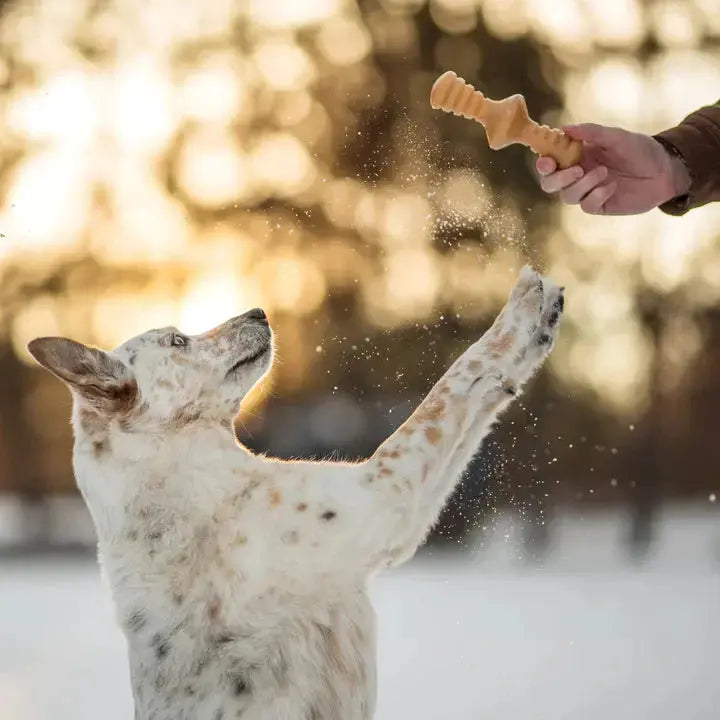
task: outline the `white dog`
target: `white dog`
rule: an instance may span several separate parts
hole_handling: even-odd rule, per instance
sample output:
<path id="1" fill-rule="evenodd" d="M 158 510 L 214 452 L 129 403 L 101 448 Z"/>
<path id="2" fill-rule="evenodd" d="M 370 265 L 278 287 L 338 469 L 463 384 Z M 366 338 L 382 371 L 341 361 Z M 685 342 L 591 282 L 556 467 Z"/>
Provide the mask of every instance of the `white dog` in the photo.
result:
<path id="1" fill-rule="evenodd" d="M 355 464 L 278 461 L 251 454 L 236 443 L 231 426 L 241 400 L 272 364 L 272 335 L 264 312 L 254 309 L 203 335 L 189 337 L 174 329 L 152 330 L 107 353 L 60 337 L 33 340 L 28 348 L 37 361 L 69 385 L 74 399 L 74 465 L 77 481 L 97 527 L 100 558 L 128 644 L 137 720 L 368 720 L 375 707 L 374 615 L 365 589 L 371 574 L 409 559 L 423 541 L 445 501 L 495 419 L 550 352 L 563 306 L 563 291 L 525 267 L 507 305 L 489 331 L 454 363 L 411 417 L 366 461 Z"/>

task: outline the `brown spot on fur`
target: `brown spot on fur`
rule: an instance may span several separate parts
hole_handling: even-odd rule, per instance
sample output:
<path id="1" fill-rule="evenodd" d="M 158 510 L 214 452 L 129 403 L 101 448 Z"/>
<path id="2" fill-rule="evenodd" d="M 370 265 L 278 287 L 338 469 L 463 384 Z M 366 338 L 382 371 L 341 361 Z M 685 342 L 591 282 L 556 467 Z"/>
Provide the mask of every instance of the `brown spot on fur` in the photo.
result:
<path id="1" fill-rule="evenodd" d="M 135 405 L 139 396 L 139 389 L 136 380 L 133 379 L 120 386 L 113 388 L 109 395 L 111 402 L 110 409 L 116 413 L 128 413 Z"/>
<path id="2" fill-rule="evenodd" d="M 118 423 L 121 429 L 125 431 L 131 431 L 133 428 L 133 424 L 134 420 L 145 412 L 148 408 L 147 402 L 144 402 L 140 404 L 136 404 L 129 412 L 119 417 Z"/>
<path id="3" fill-rule="evenodd" d="M 502 354 L 508 352 L 511 348 L 515 340 L 516 331 L 509 331 L 488 343 L 488 350 L 495 354 Z"/>
<path id="4" fill-rule="evenodd" d="M 157 378 L 156 383 L 157 387 L 164 389 L 173 389 L 173 386 L 174 387 L 172 383 L 162 378 Z"/>
<path id="5" fill-rule="evenodd" d="M 308 506 L 306 502 L 300 502 L 296 507 L 297 511 L 302 512 L 306 511 Z"/>
<path id="6" fill-rule="evenodd" d="M 336 517 L 337 513 L 335 511 L 329 510 L 324 512 L 319 516 L 324 520 L 329 521 Z"/>
<path id="7" fill-rule="evenodd" d="M 283 534 L 282 538 L 282 542 L 286 544 L 297 544 L 299 540 L 299 535 L 296 530 L 292 530 Z"/>
<path id="8" fill-rule="evenodd" d="M 241 695 L 249 692 L 249 686 L 247 681 L 243 675 L 238 673 L 231 680 L 233 686 L 233 690 L 235 695 Z"/>
<path id="9" fill-rule="evenodd" d="M 270 492 L 270 506 L 275 507 L 279 505 L 281 501 L 281 493 L 276 489 L 272 489 Z"/>
<path id="10" fill-rule="evenodd" d="M 187 365 L 193 362 L 191 358 L 182 355 L 182 354 L 178 353 L 173 356 L 172 361 L 180 365 Z"/>
<path id="11" fill-rule="evenodd" d="M 199 410 L 192 405 L 186 405 L 176 411 L 171 420 L 171 424 L 177 428 L 182 428 L 199 419 L 200 415 Z"/>
<path id="12" fill-rule="evenodd" d="M 105 418 L 97 411 L 85 408 L 81 408 L 79 412 L 79 424 L 82 430 L 89 435 L 94 435 L 106 431 L 108 423 L 107 419 Z"/>
<path id="13" fill-rule="evenodd" d="M 107 439 L 97 440 L 93 442 L 93 453 L 96 459 L 98 459 L 103 456 L 107 454 L 110 450 L 110 445 Z"/>
<path id="14" fill-rule="evenodd" d="M 412 419 L 421 423 L 437 420 L 442 414 L 446 407 L 446 402 L 441 398 L 429 396 L 424 403 L 422 403 L 412 416 Z"/>
<path id="15" fill-rule="evenodd" d="M 211 621 L 215 621 L 218 617 L 220 612 L 221 606 L 220 599 L 216 593 L 210 600 L 207 607 L 207 613 L 208 617 Z"/>
<path id="16" fill-rule="evenodd" d="M 435 426 L 432 425 L 425 428 L 425 437 L 432 445 L 436 445 L 442 437 L 442 431 Z"/>
<path id="17" fill-rule="evenodd" d="M 473 360 L 468 363 L 468 369 L 471 373 L 476 374 L 482 371 L 483 367 L 482 361 L 478 360 Z"/>
<path id="18" fill-rule="evenodd" d="M 385 467 L 381 467 L 379 471 L 379 474 L 385 476 L 392 475 L 393 471 L 389 468 Z"/>

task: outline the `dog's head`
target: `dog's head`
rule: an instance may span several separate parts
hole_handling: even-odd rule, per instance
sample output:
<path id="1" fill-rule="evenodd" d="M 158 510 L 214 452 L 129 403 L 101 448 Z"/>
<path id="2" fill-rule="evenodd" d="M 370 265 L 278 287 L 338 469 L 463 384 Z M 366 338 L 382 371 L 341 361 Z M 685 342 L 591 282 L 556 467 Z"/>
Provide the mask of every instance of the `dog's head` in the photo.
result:
<path id="1" fill-rule="evenodd" d="M 38 362 L 68 385 L 79 405 L 109 419 L 122 419 L 127 428 L 135 424 L 141 426 L 186 423 L 199 418 L 225 421 L 233 418 L 242 399 L 267 371 L 272 363 L 272 333 L 263 310 L 254 309 L 202 335 L 188 336 L 173 328 L 151 330 L 128 341 L 113 351 L 106 352 L 63 338 L 48 337 L 35 339 L 27 347 Z"/>

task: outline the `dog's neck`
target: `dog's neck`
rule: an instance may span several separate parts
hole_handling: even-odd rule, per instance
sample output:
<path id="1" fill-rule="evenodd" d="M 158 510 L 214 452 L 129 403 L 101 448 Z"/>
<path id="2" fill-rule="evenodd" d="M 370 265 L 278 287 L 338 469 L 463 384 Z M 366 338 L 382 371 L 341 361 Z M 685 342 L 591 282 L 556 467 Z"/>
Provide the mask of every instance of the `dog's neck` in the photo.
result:
<path id="1" fill-rule="evenodd" d="M 228 465 L 242 460 L 248 453 L 240 451 L 234 436 L 231 423 L 199 419 L 184 425 L 175 427 L 169 426 L 136 430 L 132 428 L 128 430 L 119 427 L 113 428 L 109 436 L 113 455 L 118 459 L 124 459 L 147 463 L 153 465 L 168 463 L 175 463 L 180 459 L 191 459 L 195 461 L 213 458 L 218 461 L 222 456 Z"/>
<path id="2" fill-rule="evenodd" d="M 153 502 L 170 505 L 177 499 L 204 504 L 216 502 L 229 488 L 239 486 L 263 461 L 240 446 L 233 434 L 232 423 L 221 420 L 196 419 L 190 422 L 153 427 L 124 427 L 118 423 L 92 423 L 86 415 L 83 419 L 83 407 L 76 407 L 73 416 L 75 427 L 74 463 L 78 484 L 94 517 L 100 538 L 114 536 L 126 522 L 125 513 L 128 507 Z"/>
<path id="3" fill-rule="evenodd" d="M 99 462 L 112 458 L 122 460 L 151 463 L 185 455 L 190 452 L 195 456 L 199 454 L 237 453 L 238 444 L 234 437 L 232 419 L 197 416 L 176 417 L 172 420 L 161 422 L 140 414 L 137 418 L 106 419 L 98 412 L 76 401 L 73 411 L 73 423 L 75 430 L 75 450 L 82 454 L 89 455 Z"/>

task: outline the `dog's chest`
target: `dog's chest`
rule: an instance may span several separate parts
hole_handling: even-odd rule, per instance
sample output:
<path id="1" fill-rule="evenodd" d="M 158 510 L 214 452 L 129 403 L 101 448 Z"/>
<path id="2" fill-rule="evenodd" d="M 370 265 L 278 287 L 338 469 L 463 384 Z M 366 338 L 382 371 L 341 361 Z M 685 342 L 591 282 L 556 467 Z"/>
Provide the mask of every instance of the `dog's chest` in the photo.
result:
<path id="1" fill-rule="evenodd" d="M 289 588 L 285 576 L 271 572 L 258 576 L 249 572 L 243 558 L 220 547 L 217 534 L 206 532 L 202 526 L 164 533 L 148 542 L 148 524 L 136 537 L 115 547 L 105 547 L 101 555 L 116 601 L 118 616 L 128 640 L 133 689 L 139 720 L 222 720 L 241 717 L 245 720 L 366 720 L 371 717 L 375 701 L 374 616 L 364 589 L 353 586 L 314 587 L 311 593 L 305 583 Z"/>
<path id="2" fill-rule="evenodd" d="M 162 484 L 145 477 L 139 492 L 114 501 L 121 511 L 118 517 L 108 515 L 107 534 L 99 524 L 101 560 L 115 599 L 119 619 L 128 640 L 131 673 L 138 720 L 226 720 L 240 717 L 244 720 L 369 720 L 375 702 L 374 624 L 372 610 L 363 588 L 351 576 L 333 575 L 324 588 L 312 572 L 298 572 L 313 556 L 305 555 L 299 543 L 293 546 L 293 572 L 275 556 L 284 539 L 258 520 L 257 507 L 275 507 L 277 493 L 256 480 L 242 484 L 222 502 L 175 475 Z M 309 513 L 294 512 L 307 523 Z"/>
<path id="3" fill-rule="evenodd" d="M 139 720 L 224 720 L 231 718 L 274 720 L 294 718 L 301 720 L 366 720 L 372 716 L 375 698 L 374 633 L 372 610 L 365 595 L 357 594 L 331 606 L 301 604 L 293 613 L 269 605 L 265 614 L 255 605 L 239 610 L 238 615 L 212 627 L 202 618 L 179 614 L 171 620 L 151 618 L 149 613 L 129 619 L 124 626 L 128 640 L 133 688 Z"/>

